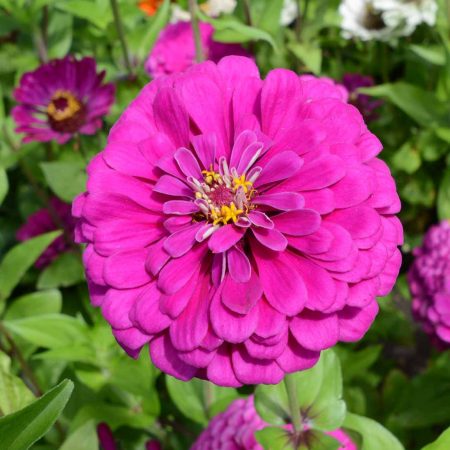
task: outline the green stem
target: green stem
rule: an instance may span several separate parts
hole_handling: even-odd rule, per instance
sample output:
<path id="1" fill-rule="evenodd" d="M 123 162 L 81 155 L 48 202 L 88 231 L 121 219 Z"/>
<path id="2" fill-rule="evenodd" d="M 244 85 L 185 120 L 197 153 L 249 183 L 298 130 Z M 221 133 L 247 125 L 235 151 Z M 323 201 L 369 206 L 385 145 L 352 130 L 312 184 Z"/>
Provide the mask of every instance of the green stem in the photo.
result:
<path id="1" fill-rule="evenodd" d="M 197 62 L 201 62 L 205 60 L 202 44 L 198 18 L 197 15 L 197 0 L 189 0 L 188 5 L 189 3 L 189 10 L 191 17 L 191 23 L 193 31 L 194 37 L 195 46 L 196 60 Z"/>
<path id="2" fill-rule="evenodd" d="M 287 374 L 284 379 L 284 382 L 287 393 L 289 405 L 290 413 L 294 430 L 295 436 L 296 443 L 303 429 L 299 403 L 298 399 L 296 382 L 294 378 L 293 374 Z"/>
<path id="3" fill-rule="evenodd" d="M 203 385 L 204 386 L 203 391 L 204 407 L 206 415 L 210 420 L 211 417 L 211 408 L 213 401 L 213 395 L 214 397 L 212 383 L 205 381 Z"/>
<path id="4" fill-rule="evenodd" d="M 129 75 L 131 77 L 133 76 L 133 72 L 131 64 L 128 50 L 125 37 L 123 26 L 121 19 L 118 5 L 117 0 L 110 0 L 111 6 L 113 13 L 116 28 L 119 38 L 121 45 L 126 67 Z"/>

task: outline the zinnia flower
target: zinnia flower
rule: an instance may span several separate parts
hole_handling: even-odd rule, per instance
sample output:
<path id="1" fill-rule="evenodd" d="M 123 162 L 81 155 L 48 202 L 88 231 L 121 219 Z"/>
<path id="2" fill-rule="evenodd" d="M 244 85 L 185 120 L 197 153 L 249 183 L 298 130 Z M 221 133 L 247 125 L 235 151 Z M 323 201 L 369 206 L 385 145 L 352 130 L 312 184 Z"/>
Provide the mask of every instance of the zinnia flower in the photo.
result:
<path id="1" fill-rule="evenodd" d="M 383 101 L 358 92 L 358 89 L 362 87 L 371 87 L 375 84 L 372 77 L 355 73 L 355 74 L 348 73 L 344 75 L 342 82 L 349 93 L 349 102 L 359 109 L 366 122 L 374 121 L 379 117 L 376 111 L 383 103 Z"/>
<path id="2" fill-rule="evenodd" d="M 435 0 L 342 0 L 339 10 L 342 17 L 342 23 L 343 37 L 348 38 L 358 37 L 363 40 L 376 40 L 389 41 L 402 36 L 407 36 L 411 34 L 420 23 L 424 22 L 430 25 L 434 25 L 436 16 L 437 6 Z"/>
<path id="3" fill-rule="evenodd" d="M 12 114 L 18 126 L 16 132 L 25 133 L 24 142 L 56 140 L 60 144 L 67 142 L 75 133 L 93 135 L 102 125 L 102 117 L 107 114 L 114 100 L 115 87 L 111 83 L 106 84 L 102 83 L 106 72 L 96 73 L 96 61 L 89 57 L 77 60 L 69 56 L 63 59 L 53 60 L 32 72 L 25 73 L 20 80 L 19 87 L 15 89 L 13 96 L 19 105 L 13 108 Z"/>
<path id="4" fill-rule="evenodd" d="M 450 347 L 450 223 L 446 220 L 428 229 L 422 246 L 414 250 L 415 258 L 408 275 L 409 284 L 412 295 L 412 309 L 415 319 L 421 323 L 425 332 L 430 336 L 433 343 L 438 347 L 444 349 Z"/>
<path id="5" fill-rule="evenodd" d="M 394 284 L 402 259 L 396 246 L 402 242 L 402 227 L 395 215 L 401 207 L 394 182 L 385 163 L 375 157 L 383 146 L 367 129 L 359 112 L 338 98 L 319 95 L 311 82 L 303 82 L 295 73 L 284 69 L 272 70 L 263 81 L 253 60 L 241 57 L 225 57 L 217 65 L 211 62 L 199 64 L 182 74 L 161 78 L 147 85 L 110 132 L 107 148 L 89 164 L 88 192 L 78 197 L 72 209 L 78 219 L 77 240 L 88 244 L 83 258 L 94 304 L 100 307 L 120 344 L 134 357 L 148 342 L 153 363 L 163 371 L 184 380 L 197 376 L 225 386 L 259 383 L 278 383 L 285 374 L 312 367 L 322 351 L 341 341 L 357 341 L 365 334 L 378 311 L 375 295 L 386 295 Z"/>
<path id="6" fill-rule="evenodd" d="M 168 24 L 161 34 L 151 52 L 145 64 L 146 71 L 154 78 L 183 71 L 195 64 L 195 46 L 192 25 L 188 22 L 180 22 L 173 24 Z M 217 63 L 223 57 L 229 55 L 248 55 L 247 51 L 239 45 L 233 44 L 225 44 L 217 42 L 213 40 L 213 26 L 207 23 L 199 23 L 202 43 L 206 58 Z"/>
<path id="7" fill-rule="evenodd" d="M 36 261 L 35 266 L 40 269 L 44 268 L 50 264 L 59 254 L 69 251 L 71 247 L 71 243 L 66 240 L 68 235 L 73 243 L 73 234 L 75 222 L 71 214 L 71 206 L 54 197 L 50 199 L 50 208 L 45 208 L 41 209 L 29 216 L 26 223 L 20 227 L 16 234 L 17 240 L 24 241 L 48 232 L 60 229 L 62 225 L 66 232 L 66 236 L 61 235 L 55 239 Z"/>
<path id="8" fill-rule="evenodd" d="M 263 450 L 263 447 L 256 441 L 255 432 L 264 428 L 269 425 L 262 420 L 255 409 L 254 404 L 253 395 L 245 399 L 239 399 L 232 402 L 226 410 L 213 418 L 191 448 L 191 450 L 206 450 L 224 448 L 247 450 Z M 339 441 L 341 445 L 338 450 L 357 450 L 356 446 L 350 438 L 341 429 L 326 433 Z M 305 440 L 307 440 L 308 430 L 305 426 Z M 291 426 L 287 425 L 285 428 L 290 431 Z M 290 438 L 287 432 L 286 441 Z"/>

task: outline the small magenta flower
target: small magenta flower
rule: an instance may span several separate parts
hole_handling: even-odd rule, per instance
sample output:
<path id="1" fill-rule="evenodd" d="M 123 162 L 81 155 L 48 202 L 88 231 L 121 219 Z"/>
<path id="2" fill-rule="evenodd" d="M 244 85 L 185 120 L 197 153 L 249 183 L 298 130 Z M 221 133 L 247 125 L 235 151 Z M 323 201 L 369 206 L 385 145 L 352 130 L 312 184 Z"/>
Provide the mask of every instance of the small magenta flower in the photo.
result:
<path id="1" fill-rule="evenodd" d="M 412 309 L 415 319 L 422 324 L 423 329 L 430 337 L 433 343 L 440 349 L 450 348 L 450 223 L 446 220 L 428 229 L 422 246 L 414 250 L 415 258 L 408 275 L 409 284 L 412 295 Z"/>
<path id="2" fill-rule="evenodd" d="M 24 142 L 40 141 L 42 142 L 54 140 L 61 144 L 65 143 L 76 133 L 92 135 L 102 126 L 102 117 L 107 114 L 114 100 L 115 86 L 110 83 L 103 83 L 105 72 L 97 73 L 95 59 L 87 57 L 77 61 L 72 55 L 61 59 L 53 60 L 32 72 L 25 73 L 20 80 L 19 86 L 15 89 L 13 97 L 19 104 L 13 108 L 12 114 L 18 126 L 16 132 L 25 134 Z"/>
<path id="3" fill-rule="evenodd" d="M 160 78 L 147 85 L 111 130 L 107 146 L 89 165 L 87 191 L 75 200 L 72 213 L 79 218 L 76 233 L 78 242 L 88 243 L 83 257 L 94 306 L 100 306 L 116 338 L 133 357 L 148 343 L 152 360 L 159 369 L 183 380 L 197 376 L 225 386 L 279 382 L 285 374 L 306 369 L 316 364 L 322 350 L 333 346 L 339 341 L 358 341 L 367 331 L 379 310 L 375 296 L 388 294 L 395 282 L 402 259 L 397 247 L 402 241 L 402 227 L 395 215 L 400 210 L 400 202 L 387 165 L 376 157 L 382 148 L 378 139 L 368 131 L 358 110 L 341 99 L 342 93 L 330 88 L 327 97 L 311 80 L 303 81 L 291 70 L 273 69 L 263 81 L 252 59 L 232 56 L 222 59 L 217 65 L 210 61 L 196 65 L 184 73 Z"/>
<path id="4" fill-rule="evenodd" d="M 370 122 L 378 119 L 379 116 L 376 110 L 385 103 L 379 99 L 375 99 L 366 94 L 359 93 L 357 89 L 364 87 L 372 87 L 375 83 L 372 77 L 359 74 L 353 74 L 349 73 L 344 75 L 342 82 L 349 93 L 349 102 L 357 107 L 367 122 Z"/>
<path id="5" fill-rule="evenodd" d="M 41 209 L 29 216 L 25 224 L 20 227 L 16 234 L 17 240 L 24 241 L 48 232 L 56 230 L 63 226 L 66 232 L 66 236 L 59 236 L 51 243 L 38 259 L 35 264 L 37 268 L 42 269 L 49 265 L 57 256 L 70 250 L 71 247 L 70 242 L 67 242 L 67 235 L 73 240 L 73 235 L 75 222 L 71 214 L 71 206 L 54 197 L 50 199 L 50 208 L 45 208 Z"/>
<path id="6" fill-rule="evenodd" d="M 201 434 L 191 448 L 191 450 L 206 450 L 224 448 L 244 450 L 263 450 L 263 447 L 256 441 L 255 432 L 270 426 L 260 418 L 254 406 L 254 402 L 253 395 L 245 399 L 240 399 L 233 401 L 224 412 L 219 414 L 212 419 L 205 430 Z M 344 431 L 339 429 L 326 433 L 338 440 L 341 445 L 338 450 L 357 450 L 356 445 Z M 285 430 L 290 430 L 291 426 L 287 425 Z M 305 428 L 305 435 L 309 431 Z"/>
<path id="7" fill-rule="evenodd" d="M 161 33 L 150 54 L 145 64 L 145 68 L 151 77 L 156 78 L 165 75 L 181 72 L 192 66 L 195 62 L 195 47 L 192 27 L 190 22 L 181 21 L 173 24 L 168 24 Z M 206 58 L 217 63 L 223 56 L 232 55 L 248 56 L 249 54 L 242 46 L 235 44 L 226 44 L 214 41 L 213 36 L 214 29 L 211 24 L 201 22 L 199 25 L 202 43 Z"/>

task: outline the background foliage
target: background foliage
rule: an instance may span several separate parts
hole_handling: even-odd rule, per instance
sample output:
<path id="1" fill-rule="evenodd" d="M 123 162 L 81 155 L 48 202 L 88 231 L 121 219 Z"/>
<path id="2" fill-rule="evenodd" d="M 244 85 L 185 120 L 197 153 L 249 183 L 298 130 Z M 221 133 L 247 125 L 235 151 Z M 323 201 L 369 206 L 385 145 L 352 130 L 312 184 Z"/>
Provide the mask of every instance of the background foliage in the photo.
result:
<path id="1" fill-rule="evenodd" d="M 212 417 L 236 398 L 254 392 L 253 386 L 236 390 L 216 387 L 196 379 L 186 384 L 164 375 L 152 366 L 145 351 L 137 361 L 127 357 L 115 342 L 99 312 L 90 306 L 78 249 L 62 255 L 42 272 L 32 264 L 60 231 L 48 233 L 18 245 L 14 233 L 32 212 L 45 206 L 45 199 L 53 194 L 69 203 L 84 187 L 86 162 L 104 146 L 109 127 L 148 80 L 142 64 L 170 14 L 170 2 L 165 0 L 156 15 L 148 18 L 131 0 L 118 2 L 130 53 L 131 73 L 127 68 L 118 41 L 109 0 L 0 0 L 0 416 L 0 448 L 5 449 L 98 449 L 96 426 L 101 422 L 108 423 L 122 449 L 142 449 L 149 438 L 158 438 L 166 449 L 186 449 Z M 247 21 L 242 1 L 233 15 L 213 19 L 201 16 L 215 25 L 217 41 L 244 43 L 254 54 L 263 74 L 275 67 L 285 67 L 341 80 L 345 73 L 360 73 L 373 76 L 377 85 L 363 92 L 385 100 L 377 120 L 369 125 L 386 147 L 381 156 L 391 166 L 403 204 L 401 216 L 406 234 L 403 271 L 391 296 L 380 300 L 381 312 L 366 338 L 358 344 L 338 346 L 334 353 L 325 353 L 319 365 L 310 371 L 295 375 L 301 407 L 317 412 L 313 427 L 318 432 L 345 426 L 365 450 L 396 449 L 442 450 L 450 448 L 449 430 L 433 443 L 449 424 L 450 415 L 450 353 L 435 351 L 411 316 L 405 274 L 411 262 L 411 250 L 419 244 L 428 225 L 450 217 L 450 12 L 444 0 L 440 0 L 437 26 L 419 28 L 413 36 L 393 43 L 346 41 L 340 35 L 337 0 L 300 1 L 302 16 L 292 27 L 279 27 L 282 0 L 251 0 L 251 25 Z M 9 112 L 14 104 L 11 94 L 22 74 L 36 68 L 44 58 L 60 58 L 69 53 L 79 56 L 93 55 L 117 88 L 116 102 L 102 132 L 92 137 L 82 137 L 65 145 L 22 143 Z M 256 390 L 256 406 L 262 418 L 275 426 L 289 421 L 286 393 L 283 386 L 259 386 Z M 283 448 L 279 428 L 269 427 L 257 436 L 266 448 Z M 315 448 L 333 448 L 333 444 L 318 440 Z"/>

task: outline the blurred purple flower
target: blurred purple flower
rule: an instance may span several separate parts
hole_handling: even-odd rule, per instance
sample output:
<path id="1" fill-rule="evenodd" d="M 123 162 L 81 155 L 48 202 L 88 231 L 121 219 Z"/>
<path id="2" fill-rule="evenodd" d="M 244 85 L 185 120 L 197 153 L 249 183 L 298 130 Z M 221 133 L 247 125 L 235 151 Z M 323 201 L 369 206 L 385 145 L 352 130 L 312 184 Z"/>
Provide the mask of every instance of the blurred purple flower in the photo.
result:
<path id="1" fill-rule="evenodd" d="M 14 99 L 20 104 L 13 109 L 12 114 L 18 126 L 16 132 L 25 133 L 24 142 L 38 141 L 43 142 L 54 140 L 61 144 L 65 143 L 76 133 L 92 135 L 102 126 L 102 117 L 107 114 L 114 100 L 115 87 L 112 83 L 103 84 L 104 71 L 97 73 L 95 59 L 88 57 L 78 60 L 71 56 L 60 59 L 55 59 L 33 71 L 24 74 L 13 94 Z"/>
<path id="2" fill-rule="evenodd" d="M 156 440 L 148 440 L 146 444 L 146 450 L 162 450 L 161 444 Z"/>
<path id="3" fill-rule="evenodd" d="M 181 72 L 192 66 L 195 62 L 195 47 L 192 27 L 190 22 L 178 22 L 174 24 L 168 24 L 161 33 L 145 64 L 145 69 L 153 78 L 157 78 L 163 75 L 168 75 Z M 226 44 L 214 41 L 213 36 L 214 29 L 211 24 L 201 22 L 199 25 L 203 49 L 206 59 L 217 62 L 223 57 L 229 55 L 250 56 L 248 52 L 241 46 L 237 44 Z"/>
<path id="4" fill-rule="evenodd" d="M 374 99 L 368 95 L 360 93 L 358 93 L 358 89 L 364 87 L 372 87 L 375 83 L 372 77 L 359 74 L 348 73 L 343 76 L 343 84 L 349 93 L 349 103 L 357 107 L 367 122 L 377 120 L 379 116 L 375 110 L 381 106 L 384 102 L 381 100 Z"/>
<path id="5" fill-rule="evenodd" d="M 59 225 L 63 225 L 67 236 L 68 234 L 73 242 L 74 220 L 71 214 L 71 206 L 63 202 L 54 196 L 50 201 L 50 205 L 52 212 L 57 216 L 52 218 L 52 214 L 48 208 L 41 209 L 29 216 L 25 224 L 20 227 L 16 234 L 17 241 L 25 241 L 37 236 L 60 228 Z M 61 235 L 54 240 L 47 248 L 38 259 L 34 265 L 41 270 L 47 266 L 60 254 L 70 250 L 70 244 L 65 236 Z"/>
<path id="6" fill-rule="evenodd" d="M 97 427 L 97 434 L 101 450 L 117 450 L 117 448 L 113 434 L 111 428 L 105 423 L 100 423 Z"/>
<path id="7" fill-rule="evenodd" d="M 450 348 L 450 222 L 446 220 L 430 228 L 425 235 L 423 245 L 413 251 L 415 258 L 408 275 L 409 284 L 412 295 L 412 309 L 415 319 L 422 324 L 423 329 L 430 337 L 433 343 L 440 349 Z"/>

